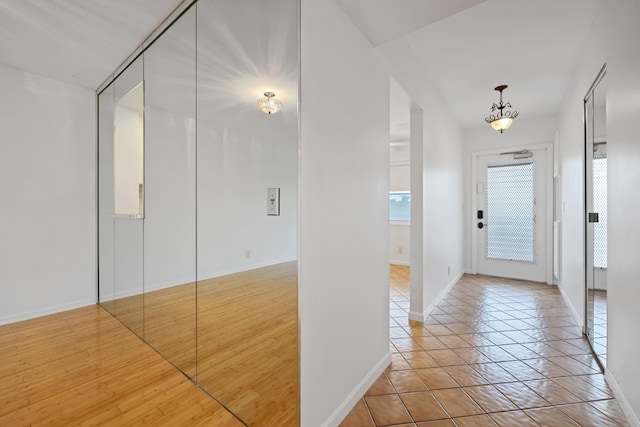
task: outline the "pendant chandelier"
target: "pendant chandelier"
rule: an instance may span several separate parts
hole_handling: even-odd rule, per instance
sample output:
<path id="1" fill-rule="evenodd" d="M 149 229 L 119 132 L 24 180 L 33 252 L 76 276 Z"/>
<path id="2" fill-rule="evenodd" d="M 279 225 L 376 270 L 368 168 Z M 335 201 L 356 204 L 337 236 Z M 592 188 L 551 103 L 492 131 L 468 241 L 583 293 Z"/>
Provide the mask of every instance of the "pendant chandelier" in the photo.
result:
<path id="1" fill-rule="evenodd" d="M 509 102 L 503 103 L 502 92 L 509 86 L 505 85 L 500 85 L 494 88 L 495 90 L 500 92 L 499 104 L 494 103 L 491 108 L 491 114 L 485 118 L 486 122 L 491 124 L 492 128 L 502 133 L 511 126 L 513 120 L 517 117 L 519 113 L 513 110 L 505 110 L 508 108 L 513 108 Z M 495 113 L 497 109 L 499 111 L 496 113 Z"/>

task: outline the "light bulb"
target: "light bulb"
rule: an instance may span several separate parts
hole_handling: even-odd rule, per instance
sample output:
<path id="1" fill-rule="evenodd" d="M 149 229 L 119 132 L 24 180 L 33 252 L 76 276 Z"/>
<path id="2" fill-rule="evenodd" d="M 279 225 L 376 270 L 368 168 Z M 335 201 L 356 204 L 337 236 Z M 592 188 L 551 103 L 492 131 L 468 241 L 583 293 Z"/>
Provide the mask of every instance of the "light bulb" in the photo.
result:
<path id="1" fill-rule="evenodd" d="M 282 106 L 281 101 L 275 99 L 275 93 L 271 92 L 264 92 L 265 98 L 260 98 L 257 103 L 259 109 L 267 114 L 274 114 L 281 110 Z"/>

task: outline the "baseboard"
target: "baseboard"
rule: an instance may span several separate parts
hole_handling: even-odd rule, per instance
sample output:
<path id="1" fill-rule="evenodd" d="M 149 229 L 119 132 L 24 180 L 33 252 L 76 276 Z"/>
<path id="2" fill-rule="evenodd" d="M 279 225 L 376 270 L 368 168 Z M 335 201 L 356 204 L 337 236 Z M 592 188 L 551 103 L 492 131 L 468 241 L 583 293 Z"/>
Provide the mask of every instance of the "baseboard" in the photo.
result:
<path id="1" fill-rule="evenodd" d="M 195 283 L 195 277 L 189 277 L 178 280 L 160 283 L 152 284 L 145 284 L 145 292 L 151 292 L 188 284 L 192 284 Z"/>
<path id="2" fill-rule="evenodd" d="M 471 269 L 465 268 L 463 271 L 464 274 L 473 274 L 473 271 Z"/>
<path id="3" fill-rule="evenodd" d="M 411 311 L 409 313 L 409 319 L 412 320 L 424 323 L 437 306 L 453 287 L 462 277 L 464 273 L 460 271 L 445 288 L 424 311 L 423 313 Z"/>
<path id="4" fill-rule="evenodd" d="M 427 316 L 424 315 L 424 313 L 420 312 L 409 311 L 408 315 L 409 319 L 415 321 L 423 323 L 426 319 Z"/>
<path id="5" fill-rule="evenodd" d="M 615 379 L 608 369 L 605 369 L 605 378 L 607 382 L 611 388 L 613 392 L 615 397 L 619 403 L 628 421 L 632 427 L 640 427 L 640 420 L 635 412 L 634 412 L 625 396 L 624 395 L 620 387 Z"/>
<path id="6" fill-rule="evenodd" d="M 582 332 L 584 332 L 584 324 L 581 318 L 575 308 L 570 301 L 563 288 L 560 282 L 557 286 L 565 304 L 569 309 L 576 323 Z"/>
<path id="7" fill-rule="evenodd" d="M 224 276 L 243 272 L 256 269 L 270 266 L 289 262 L 296 261 L 298 257 L 290 257 L 281 259 L 268 261 L 266 262 L 248 265 L 243 266 L 222 271 L 200 274 L 198 275 L 197 280 L 200 281 L 216 278 Z"/>
<path id="8" fill-rule="evenodd" d="M 115 294 L 101 296 L 100 302 L 106 302 L 143 294 L 147 292 L 151 292 L 166 289 L 191 283 L 194 283 L 195 279 L 194 277 L 190 277 L 174 281 L 152 284 L 145 284 L 143 288 L 131 289 L 124 291 L 120 291 Z M 256 269 L 293 261 L 297 258 L 291 258 L 278 260 L 247 266 L 241 268 L 233 269 L 215 273 L 205 274 L 198 276 L 197 280 L 202 281 Z"/>
<path id="9" fill-rule="evenodd" d="M 455 285 L 462 277 L 464 273 L 460 271 L 445 288 L 436 298 L 425 310 L 424 321 L 426 320 L 437 306 L 444 298 Z"/>
<path id="10" fill-rule="evenodd" d="M 384 371 L 391 362 L 391 352 L 388 352 L 382 357 L 363 379 L 347 397 L 336 409 L 324 423 L 322 423 L 322 427 L 337 426 L 340 424 L 362 397 Z"/>
<path id="11" fill-rule="evenodd" d="M 394 265 L 409 266 L 410 266 L 410 262 L 398 260 L 394 260 L 390 259 L 389 263 Z"/>
<path id="12" fill-rule="evenodd" d="M 96 299 L 88 299 L 86 300 L 82 300 L 71 303 L 48 307 L 21 313 L 0 317 L 0 325 L 3 325 L 31 319 L 70 310 L 96 304 Z"/>

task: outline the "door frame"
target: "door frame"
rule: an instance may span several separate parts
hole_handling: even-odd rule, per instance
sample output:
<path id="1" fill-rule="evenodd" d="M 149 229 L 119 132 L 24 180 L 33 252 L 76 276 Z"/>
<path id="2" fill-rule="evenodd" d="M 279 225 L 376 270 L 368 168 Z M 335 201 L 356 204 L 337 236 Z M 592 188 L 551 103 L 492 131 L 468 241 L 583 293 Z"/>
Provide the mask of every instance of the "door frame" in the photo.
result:
<path id="1" fill-rule="evenodd" d="M 472 274 L 478 274 L 478 239 L 476 229 L 476 214 L 478 206 L 478 195 L 477 191 L 478 181 L 478 160 L 480 156 L 500 154 L 507 151 L 534 150 L 538 150 L 542 149 L 546 150 L 546 171 L 545 182 L 546 222 L 544 225 L 544 232 L 546 237 L 545 248 L 545 271 L 546 283 L 550 285 L 553 284 L 553 195 L 553 173 L 549 172 L 553 170 L 553 143 L 547 143 L 545 144 L 539 144 L 512 146 L 503 147 L 503 148 L 478 151 L 472 152 L 471 187 L 472 208 L 469 222 L 471 234 L 471 260 L 472 264 L 471 269 Z"/>

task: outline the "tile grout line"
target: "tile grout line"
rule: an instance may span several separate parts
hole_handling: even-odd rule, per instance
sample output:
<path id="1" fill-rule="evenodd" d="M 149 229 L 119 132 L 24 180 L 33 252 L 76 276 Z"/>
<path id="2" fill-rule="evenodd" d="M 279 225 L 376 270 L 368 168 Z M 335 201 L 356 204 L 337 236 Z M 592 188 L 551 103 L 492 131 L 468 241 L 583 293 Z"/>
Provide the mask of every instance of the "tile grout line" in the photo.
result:
<path id="1" fill-rule="evenodd" d="M 398 308 L 405 310 L 398 302 L 406 304 L 408 299 L 392 285 L 390 300 L 393 313 L 390 317 L 389 328 L 398 335 L 390 337 L 390 350 L 404 362 L 401 369 L 392 370 L 393 364 L 382 374 L 394 392 L 380 395 L 396 395 L 413 423 L 417 423 L 401 396 L 426 391 L 454 424 L 455 420 L 433 391 L 451 389 L 460 390 L 482 413 L 498 425 L 494 414 L 516 414 L 539 426 L 529 411 L 557 410 L 565 417 L 580 424 L 579 418 L 592 416 L 618 425 L 625 425 L 626 421 L 606 381 L 593 366 L 592 356 L 584 348 L 583 338 L 568 319 L 564 302 L 558 299 L 558 290 L 547 287 L 536 289 L 541 285 L 507 281 L 502 285 L 482 284 L 481 277 L 468 280 L 469 276 L 463 276 L 438 306 L 420 329 L 404 315 L 398 315 Z M 407 358 L 407 353 L 423 353 L 457 386 L 432 389 L 417 372 L 416 361 Z M 471 388 L 480 386 L 492 388 L 517 410 L 484 408 L 478 399 L 468 393 Z M 425 390 L 399 392 L 390 375 L 394 371 L 409 371 Z M 541 400 L 524 404 L 535 406 L 523 408 L 499 385 L 509 385 Z M 437 349 L 427 350 L 424 338 L 431 338 L 445 347 L 439 355 L 452 355 L 458 360 L 438 361 L 431 356 Z M 452 375 L 454 367 L 466 367 L 474 378 L 466 387 Z M 498 368 L 508 376 L 503 380 L 477 368 L 483 365 Z M 535 381 L 551 384 L 553 388 L 548 393 L 535 387 Z M 566 401 L 554 405 L 552 400 L 554 390 L 564 395 Z M 363 399 L 371 421 L 376 425 L 369 403 Z M 468 340 L 475 335 L 473 342 Z"/>

